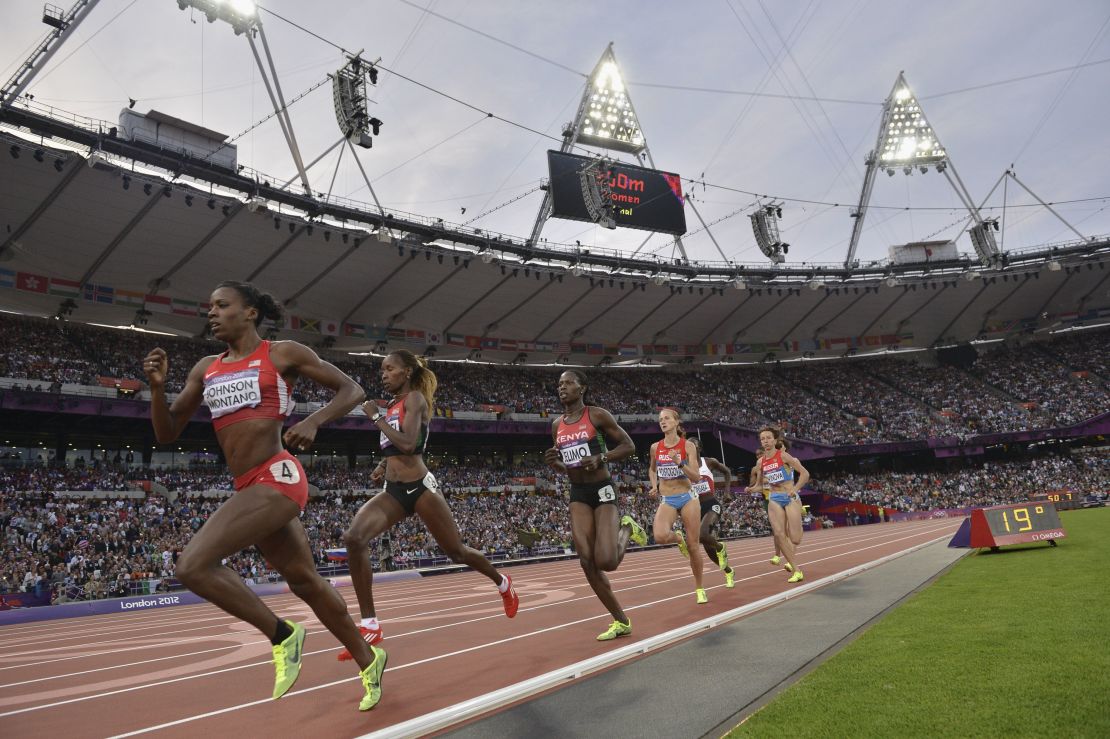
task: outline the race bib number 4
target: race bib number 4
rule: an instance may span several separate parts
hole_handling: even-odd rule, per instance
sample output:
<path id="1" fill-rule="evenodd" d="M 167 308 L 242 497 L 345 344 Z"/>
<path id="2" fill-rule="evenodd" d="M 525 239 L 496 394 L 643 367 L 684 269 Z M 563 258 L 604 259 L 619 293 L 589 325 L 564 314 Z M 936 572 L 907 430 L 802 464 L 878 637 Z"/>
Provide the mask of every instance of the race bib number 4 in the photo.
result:
<path id="1" fill-rule="evenodd" d="M 559 448 L 563 462 L 567 467 L 577 467 L 581 466 L 583 458 L 591 456 L 588 443 L 581 443 L 571 446 Z"/>
<path id="2" fill-rule="evenodd" d="M 288 460 L 281 460 L 269 466 L 270 473 L 276 482 L 287 484 L 295 484 L 299 483 L 301 479 L 299 466 Z"/>

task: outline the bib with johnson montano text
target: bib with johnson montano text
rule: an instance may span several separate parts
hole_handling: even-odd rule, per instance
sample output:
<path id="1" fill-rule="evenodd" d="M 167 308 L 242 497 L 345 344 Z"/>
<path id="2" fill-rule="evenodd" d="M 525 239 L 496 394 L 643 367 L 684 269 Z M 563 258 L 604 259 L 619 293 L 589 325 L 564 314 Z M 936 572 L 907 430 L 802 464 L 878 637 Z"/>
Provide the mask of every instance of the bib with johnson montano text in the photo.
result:
<path id="1" fill-rule="evenodd" d="M 216 374 L 205 379 L 204 402 L 209 409 L 213 418 L 218 418 L 245 408 L 256 408 L 262 401 L 262 395 L 258 367 L 239 371 Z"/>

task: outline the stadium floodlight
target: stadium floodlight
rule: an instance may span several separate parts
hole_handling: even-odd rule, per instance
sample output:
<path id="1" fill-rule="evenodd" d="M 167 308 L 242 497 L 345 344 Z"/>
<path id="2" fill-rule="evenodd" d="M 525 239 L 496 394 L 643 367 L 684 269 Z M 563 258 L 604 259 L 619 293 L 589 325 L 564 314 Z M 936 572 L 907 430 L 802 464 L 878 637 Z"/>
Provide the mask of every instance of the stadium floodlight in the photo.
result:
<path id="1" fill-rule="evenodd" d="M 808 281 L 807 285 L 811 291 L 816 291 L 820 289 L 825 284 L 815 277 Z"/>
<path id="2" fill-rule="evenodd" d="M 646 142 L 611 48 L 609 47 L 593 71 L 588 82 L 588 99 L 578 139 L 582 143 L 638 154 L 646 148 Z"/>
<path id="3" fill-rule="evenodd" d="M 782 241 L 778 226 L 778 219 L 781 218 L 782 210 L 780 204 L 772 204 L 762 207 L 750 216 L 756 241 L 761 252 L 775 264 L 782 263 L 790 246 Z"/>
<path id="4" fill-rule="evenodd" d="M 1048 271 L 1057 272 L 1061 270 L 1062 266 L 1060 262 L 1056 260 L 1051 260 L 1045 264 Z"/>
<path id="5" fill-rule="evenodd" d="M 254 28 L 258 22 L 258 15 L 257 8 L 253 0 L 177 0 L 178 7 L 182 10 L 192 7 L 204 14 L 209 22 L 213 23 L 218 19 L 228 22 L 232 27 L 237 36 Z"/>
<path id="6" fill-rule="evenodd" d="M 495 256 L 494 252 L 490 249 L 485 249 L 480 252 L 480 258 L 482 262 L 488 264 L 495 260 Z"/>
<path id="7" fill-rule="evenodd" d="M 732 283 L 736 290 L 745 290 L 748 286 L 741 276 L 737 276 Z"/>
<path id="8" fill-rule="evenodd" d="M 369 64 L 356 55 L 348 57 L 348 63 L 332 76 L 333 92 L 336 120 L 341 131 L 347 140 L 364 148 L 371 148 L 373 141 L 371 134 L 378 135 L 383 124 L 380 119 L 370 116 L 368 108 L 367 77 L 370 77 L 371 84 L 376 84 L 377 71 L 373 64 Z"/>
<path id="9" fill-rule="evenodd" d="M 896 168 L 902 168 L 906 174 L 912 174 L 913 168 L 917 167 L 924 173 L 930 165 L 943 172 L 942 164 L 947 164 L 947 155 L 927 120 L 919 103 L 903 76 L 899 75 L 894 91 L 888 100 L 884 126 L 880 140 L 879 163 L 891 176 Z"/>

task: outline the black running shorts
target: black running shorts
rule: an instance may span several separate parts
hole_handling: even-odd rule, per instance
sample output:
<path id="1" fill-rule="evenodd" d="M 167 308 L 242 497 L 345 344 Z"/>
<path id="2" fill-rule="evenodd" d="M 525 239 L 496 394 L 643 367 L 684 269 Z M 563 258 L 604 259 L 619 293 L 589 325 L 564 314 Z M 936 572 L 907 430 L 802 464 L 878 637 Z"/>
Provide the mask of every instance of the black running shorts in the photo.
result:
<path id="1" fill-rule="evenodd" d="M 433 474 L 429 472 L 422 479 L 412 482 L 404 482 L 396 481 L 386 482 L 385 492 L 395 499 L 403 508 L 407 517 L 415 513 L 415 507 L 418 500 L 425 491 L 438 492 L 438 484 Z"/>
<path id="2" fill-rule="evenodd" d="M 703 518 L 709 513 L 716 513 L 719 517 L 723 511 L 720 503 L 716 497 L 712 495 L 708 495 L 699 497 L 701 509 L 701 517 Z"/>
<path id="3" fill-rule="evenodd" d="M 611 479 L 607 479 L 602 481 L 586 483 L 571 483 L 570 492 L 570 501 L 584 503 L 595 509 L 600 505 L 605 504 L 617 505 L 617 495 Z"/>

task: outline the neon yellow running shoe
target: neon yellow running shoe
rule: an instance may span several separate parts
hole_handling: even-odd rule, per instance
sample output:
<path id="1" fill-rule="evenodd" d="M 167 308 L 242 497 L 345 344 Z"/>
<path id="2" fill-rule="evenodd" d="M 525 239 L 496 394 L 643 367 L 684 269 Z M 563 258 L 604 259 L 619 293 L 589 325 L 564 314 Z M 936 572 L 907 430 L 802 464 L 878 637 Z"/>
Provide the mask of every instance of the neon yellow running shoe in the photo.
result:
<path id="1" fill-rule="evenodd" d="M 359 705 L 359 711 L 369 711 L 377 705 L 381 698 L 381 683 L 388 659 L 387 653 L 384 649 L 371 645 L 370 649 L 374 658 L 373 662 L 364 670 L 360 671 L 360 677 L 366 692 Z"/>
<path id="2" fill-rule="evenodd" d="M 708 602 L 707 594 L 703 588 L 697 588 L 696 591 L 696 604 L 704 604 Z"/>
<path id="3" fill-rule="evenodd" d="M 632 632 L 630 620 L 626 623 L 614 620 L 606 632 L 604 632 L 596 637 L 597 641 L 607 641 L 615 639 L 619 637 L 630 635 Z"/>
<path id="4" fill-rule="evenodd" d="M 634 520 L 628 514 L 621 518 L 620 524 L 622 527 L 626 525 L 631 529 L 630 541 L 640 546 L 646 546 L 647 542 L 647 538 L 646 531 Z"/>
<path id="5" fill-rule="evenodd" d="M 787 580 L 788 584 L 793 584 L 802 582 L 804 579 L 804 575 L 800 569 L 793 572 L 795 573 Z"/>
<path id="6" fill-rule="evenodd" d="M 725 579 L 726 583 L 725 586 L 728 590 L 734 588 L 734 571 L 732 568 L 728 568 L 725 572 Z"/>
<path id="7" fill-rule="evenodd" d="M 689 549 L 688 549 L 684 533 L 681 529 L 674 532 L 677 539 L 677 545 L 680 552 L 684 557 L 689 558 Z"/>
<path id="8" fill-rule="evenodd" d="M 722 571 L 729 570 L 727 550 L 724 543 L 721 542 L 717 551 L 717 559 L 719 567 Z"/>
<path id="9" fill-rule="evenodd" d="M 792 564 L 790 562 L 786 562 L 783 566 L 784 569 L 789 572 L 794 572 L 794 568 Z"/>
<path id="10" fill-rule="evenodd" d="M 306 633 L 304 627 L 291 621 L 284 621 L 294 632 L 281 643 L 272 647 L 273 657 L 275 668 L 275 681 L 272 699 L 278 699 L 291 689 L 298 678 L 302 663 L 302 651 Z"/>
<path id="11" fill-rule="evenodd" d="M 770 563 L 771 565 L 776 566 L 780 564 L 781 562 L 781 558 L 779 555 L 775 555 L 770 559 Z"/>

